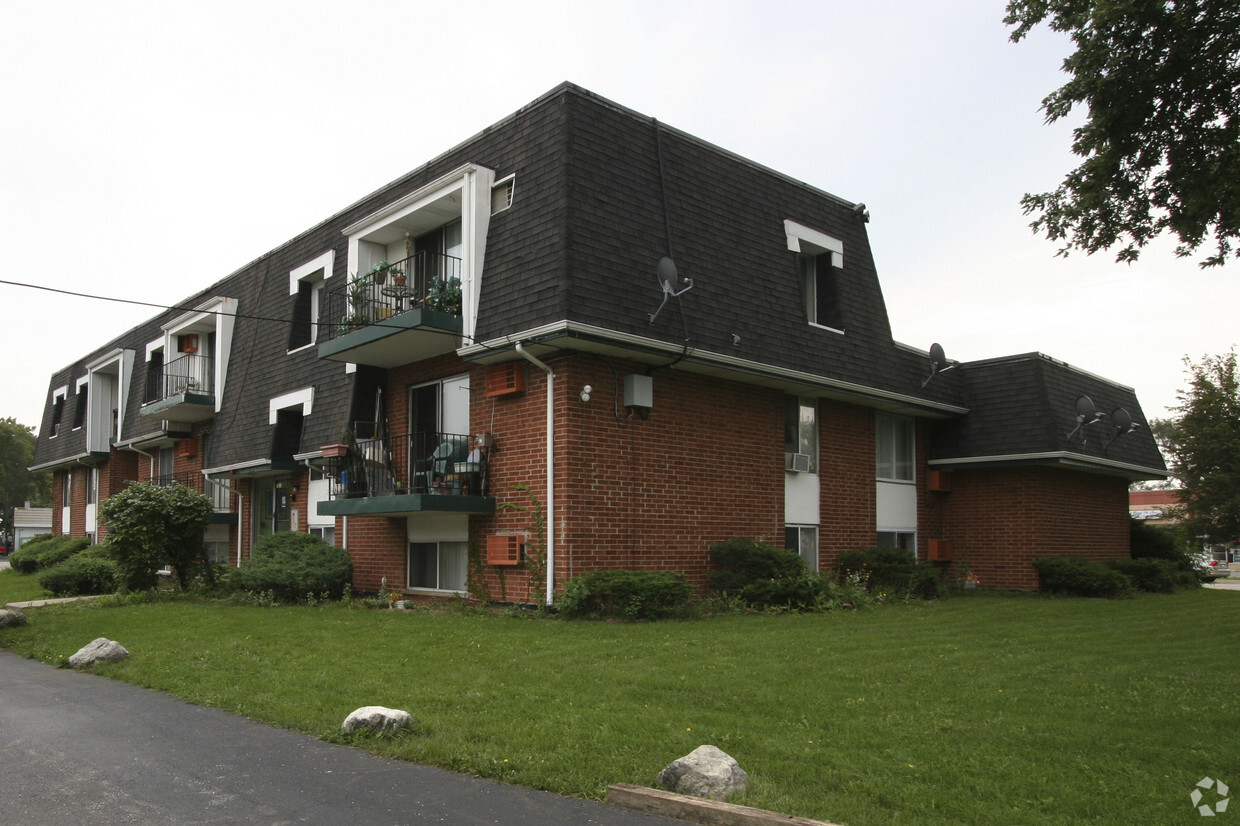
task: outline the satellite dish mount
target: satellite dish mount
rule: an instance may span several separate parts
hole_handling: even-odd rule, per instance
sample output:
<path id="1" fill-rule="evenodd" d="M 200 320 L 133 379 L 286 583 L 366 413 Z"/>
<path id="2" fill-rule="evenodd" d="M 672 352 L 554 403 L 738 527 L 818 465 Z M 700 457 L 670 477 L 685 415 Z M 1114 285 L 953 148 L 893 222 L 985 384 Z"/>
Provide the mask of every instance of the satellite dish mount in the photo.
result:
<path id="1" fill-rule="evenodd" d="M 1069 440 L 1086 426 L 1102 420 L 1104 416 L 1097 411 L 1096 404 L 1087 396 L 1082 395 L 1075 401 L 1075 410 L 1076 426 L 1065 438 Z M 1086 444 L 1087 440 L 1082 432 L 1082 444 Z"/>
<path id="2" fill-rule="evenodd" d="M 937 343 L 933 343 L 929 351 L 930 369 L 930 374 L 923 382 L 921 386 L 923 390 L 934 378 L 939 373 L 945 372 L 956 367 L 957 363 L 946 358 L 943 347 Z"/>
<path id="3" fill-rule="evenodd" d="M 1110 439 L 1104 442 L 1103 447 L 1104 452 L 1117 439 L 1124 435 L 1133 431 L 1139 429 L 1139 425 L 1133 422 L 1131 415 L 1123 408 L 1115 408 L 1110 415 L 1110 420 L 1114 430 Z"/>
<path id="4" fill-rule="evenodd" d="M 650 324 L 654 323 L 657 317 L 666 304 L 669 297 L 677 298 L 692 289 L 693 285 L 692 279 L 686 278 L 680 280 L 685 286 L 677 290 L 678 275 L 675 263 L 670 257 L 665 256 L 658 261 L 657 276 L 662 292 L 662 301 L 658 309 L 649 315 Z"/>

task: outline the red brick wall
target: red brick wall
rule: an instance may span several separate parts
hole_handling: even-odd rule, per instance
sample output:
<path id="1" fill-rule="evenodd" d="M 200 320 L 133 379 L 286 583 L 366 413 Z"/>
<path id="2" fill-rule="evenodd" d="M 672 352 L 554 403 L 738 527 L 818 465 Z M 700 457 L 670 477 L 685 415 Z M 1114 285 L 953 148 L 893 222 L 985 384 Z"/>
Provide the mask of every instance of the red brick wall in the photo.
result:
<path id="1" fill-rule="evenodd" d="M 979 576 L 982 587 L 1036 589 L 1039 583 L 1031 560 L 1045 556 L 1081 555 L 1100 561 L 1125 558 L 1129 555 L 1129 519 L 1127 511 L 1127 482 L 1120 478 L 1052 468 L 961 469 L 952 473 L 952 490 L 948 493 L 928 493 L 930 517 L 927 521 L 940 539 L 951 540 L 953 559 L 945 574 L 950 582 L 969 568 Z"/>
<path id="2" fill-rule="evenodd" d="M 821 509 L 820 520 L 820 571 L 826 572 L 834 568 L 841 552 L 858 548 L 873 547 L 877 539 L 876 494 L 876 455 L 874 410 L 823 400 L 819 405 Z"/>

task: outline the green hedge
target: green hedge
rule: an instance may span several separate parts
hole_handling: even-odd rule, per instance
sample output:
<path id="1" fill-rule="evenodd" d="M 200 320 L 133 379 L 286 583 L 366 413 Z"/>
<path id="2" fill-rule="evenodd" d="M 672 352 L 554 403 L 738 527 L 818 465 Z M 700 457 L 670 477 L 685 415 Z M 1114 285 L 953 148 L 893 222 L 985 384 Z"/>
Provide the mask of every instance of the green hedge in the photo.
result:
<path id="1" fill-rule="evenodd" d="M 37 577 L 39 584 L 46 590 L 58 596 L 92 595 L 113 593 L 117 590 L 119 582 L 119 573 L 116 561 L 104 555 L 84 552 L 70 557 L 63 561 L 40 572 Z"/>
<path id="2" fill-rule="evenodd" d="M 24 542 L 22 547 L 9 556 L 10 566 L 17 572 L 23 574 L 33 574 L 40 570 L 51 567 L 82 551 L 91 544 L 85 537 L 55 536 Z"/>
<path id="3" fill-rule="evenodd" d="M 802 577 L 806 571 L 805 563 L 796 552 L 777 548 L 767 543 L 745 538 L 734 538 L 710 546 L 710 558 L 714 568 L 708 575 L 709 586 L 716 591 L 738 595 L 748 586 L 761 581 Z"/>
<path id="4" fill-rule="evenodd" d="M 230 584 L 237 589 L 253 592 L 271 592 L 277 600 L 297 602 L 311 596 L 319 597 L 325 594 L 331 599 L 340 599 L 352 579 L 353 567 L 347 552 L 327 544 L 316 536 L 298 532 L 283 532 L 264 537 L 253 550 L 252 556 L 230 573 Z"/>
<path id="5" fill-rule="evenodd" d="M 1179 570 L 1176 563 L 1168 559 L 1142 558 L 1138 559 L 1115 560 L 1107 563 L 1108 567 L 1125 575 L 1137 589 L 1148 592 L 1161 593 L 1170 593 L 1175 591 L 1177 587 L 1194 586 L 1198 584 L 1196 577 L 1189 572 Z"/>
<path id="6" fill-rule="evenodd" d="M 931 599 L 941 596 L 942 588 L 939 578 L 939 570 L 933 565 L 918 563 L 912 551 L 890 548 L 861 548 L 842 553 L 836 571 L 842 582 L 854 578 L 863 583 L 870 593 L 917 596 L 926 599 Z"/>
<path id="7" fill-rule="evenodd" d="M 592 572 L 567 582 L 564 593 L 557 604 L 560 614 L 569 618 L 602 618 L 657 619 L 671 615 L 685 606 L 691 594 L 691 587 L 683 573 L 677 572 L 612 569 Z"/>
<path id="8" fill-rule="evenodd" d="M 1042 591 L 1073 596 L 1114 598 L 1131 596 L 1133 592 L 1131 581 L 1122 573 L 1101 563 L 1082 557 L 1052 557 L 1035 559 L 1033 565 L 1039 574 Z"/>

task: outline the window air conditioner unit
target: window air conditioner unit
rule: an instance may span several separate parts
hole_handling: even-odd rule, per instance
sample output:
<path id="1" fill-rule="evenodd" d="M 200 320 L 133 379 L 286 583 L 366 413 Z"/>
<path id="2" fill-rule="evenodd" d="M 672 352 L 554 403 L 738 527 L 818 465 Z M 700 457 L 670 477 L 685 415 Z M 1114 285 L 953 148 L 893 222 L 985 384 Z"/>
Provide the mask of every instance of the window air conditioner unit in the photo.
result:
<path id="1" fill-rule="evenodd" d="M 485 378 L 486 397 L 506 396 L 523 392 L 526 388 L 525 383 L 524 364 L 520 362 L 509 362 L 492 366 L 487 367 Z"/>
<path id="2" fill-rule="evenodd" d="M 785 453 L 785 471 L 802 473 L 810 471 L 810 457 L 808 454 L 796 453 Z"/>
<path id="3" fill-rule="evenodd" d="M 515 535 L 494 535 L 487 538 L 487 564 L 491 565 L 514 566 L 520 564 L 522 537 Z"/>

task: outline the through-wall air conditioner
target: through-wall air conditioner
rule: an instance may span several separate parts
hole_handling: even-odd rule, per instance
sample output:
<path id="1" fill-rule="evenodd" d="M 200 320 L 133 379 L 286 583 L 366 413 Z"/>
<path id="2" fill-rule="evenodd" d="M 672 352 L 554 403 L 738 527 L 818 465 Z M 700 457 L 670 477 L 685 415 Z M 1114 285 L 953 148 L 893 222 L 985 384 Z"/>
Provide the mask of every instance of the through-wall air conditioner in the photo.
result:
<path id="1" fill-rule="evenodd" d="M 493 397 L 504 396 L 521 393 L 526 389 L 525 384 L 524 364 L 520 362 L 508 362 L 502 364 L 492 365 L 487 368 L 485 379 L 485 389 L 487 397 Z"/>
<path id="2" fill-rule="evenodd" d="M 785 453 L 785 471 L 802 473 L 810 471 L 810 455 L 801 453 Z"/>
<path id="3" fill-rule="evenodd" d="M 515 535 L 494 535 L 487 537 L 487 564 L 507 566 L 519 565 L 521 560 L 522 537 Z"/>

